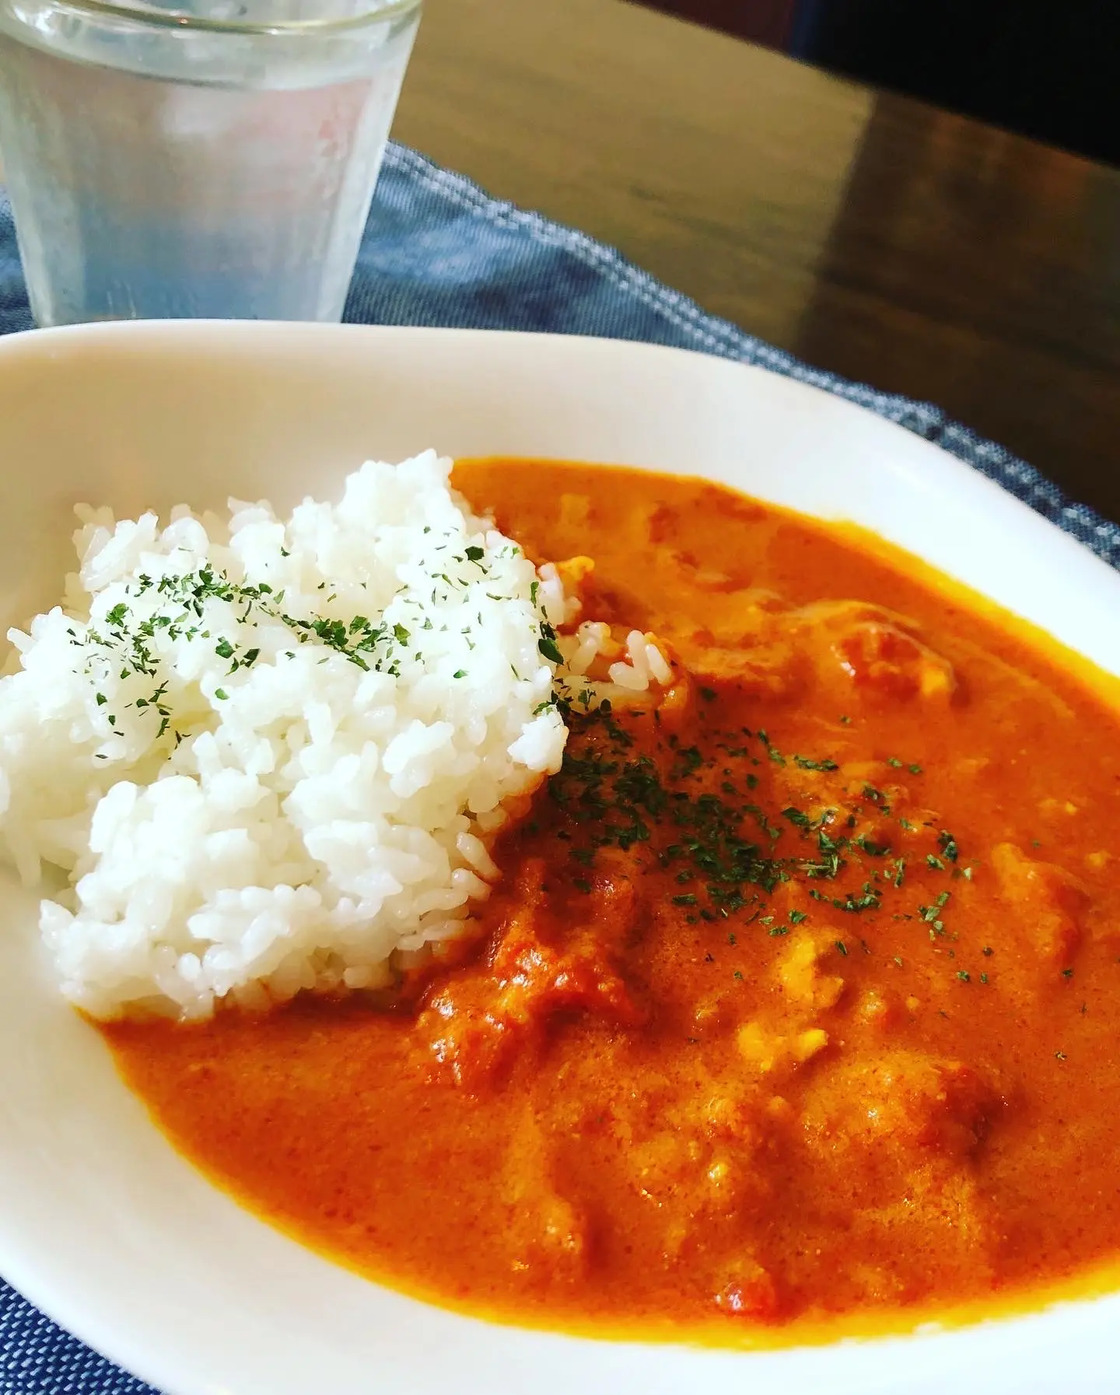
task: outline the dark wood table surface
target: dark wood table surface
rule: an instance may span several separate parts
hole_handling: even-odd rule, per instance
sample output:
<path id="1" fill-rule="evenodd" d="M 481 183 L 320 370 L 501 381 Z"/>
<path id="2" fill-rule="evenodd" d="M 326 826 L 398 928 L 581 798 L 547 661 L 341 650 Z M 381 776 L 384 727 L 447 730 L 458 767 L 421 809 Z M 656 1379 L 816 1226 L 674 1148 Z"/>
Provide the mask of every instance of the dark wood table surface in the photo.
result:
<path id="1" fill-rule="evenodd" d="M 928 107 L 832 77 L 766 50 L 617 0 L 429 0 L 393 134 L 503 197 L 584 229 L 712 311 L 828 370 L 929 401 L 1025 457 L 1074 496 L 1120 519 L 1120 172 Z"/>

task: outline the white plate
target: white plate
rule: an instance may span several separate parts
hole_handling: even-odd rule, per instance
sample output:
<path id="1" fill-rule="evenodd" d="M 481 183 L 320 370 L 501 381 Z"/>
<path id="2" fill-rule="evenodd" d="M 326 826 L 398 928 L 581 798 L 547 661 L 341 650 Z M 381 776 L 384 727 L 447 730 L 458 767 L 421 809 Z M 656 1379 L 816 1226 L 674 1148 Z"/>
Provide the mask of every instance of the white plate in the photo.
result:
<path id="1" fill-rule="evenodd" d="M 468 332 L 260 324 L 140 323 L 47 331 L 0 340 L 0 620 L 19 620 L 58 595 L 74 501 L 110 502 L 121 513 L 182 501 L 214 507 L 230 493 L 290 504 L 305 492 L 330 492 L 346 471 L 367 457 L 400 458 L 428 445 L 454 455 L 516 454 L 610 461 L 707 476 L 811 513 L 860 521 L 1032 620 L 1107 668 L 1120 673 L 1120 576 L 980 475 L 918 438 L 841 400 L 762 371 L 675 350 L 605 341 Z M 429 1395 L 531 1390 L 546 1395 L 697 1390 L 723 1392 L 1005 1392 L 1120 1389 L 1120 1295 L 951 1333 L 765 1354 L 583 1340 L 489 1325 L 385 1291 L 318 1258 L 242 1211 L 177 1157 L 117 1078 L 99 1037 L 60 1002 L 45 976 L 36 941 L 33 904 L 8 881 L 0 891 L 0 1272 L 63 1325 L 170 1395 L 346 1395 L 376 1391 Z"/>

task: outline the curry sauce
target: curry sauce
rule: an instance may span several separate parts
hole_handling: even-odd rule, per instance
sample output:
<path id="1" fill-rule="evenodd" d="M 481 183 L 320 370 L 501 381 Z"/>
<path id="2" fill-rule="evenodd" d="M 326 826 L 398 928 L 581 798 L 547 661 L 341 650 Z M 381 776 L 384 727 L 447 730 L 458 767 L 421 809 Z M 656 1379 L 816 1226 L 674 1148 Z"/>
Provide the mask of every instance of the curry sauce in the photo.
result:
<path id="1" fill-rule="evenodd" d="M 704 482 L 617 469 L 498 460 L 460 464 L 455 484 L 536 559 L 591 556 L 583 597 L 589 615 L 658 635 L 674 659 L 672 684 L 654 700 L 571 717 L 566 763 L 493 850 L 504 876 L 481 912 L 478 938 L 387 1001 L 302 999 L 259 1018 L 227 1011 L 204 1025 L 126 1022 L 104 1028 L 124 1075 L 182 1151 L 256 1211 L 322 1251 L 387 1283 L 504 1319 L 561 1327 L 675 1326 L 729 1342 L 837 1318 L 864 1327 L 922 1320 L 950 1305 L 1030 1299 L 1120 1255 L 1115 1023 L 1120 1016 L 1120 897 L 1115 870 L 1120 807 L 1120 719 L 1106 697 L 1022 629 L 890 550 Z"/>

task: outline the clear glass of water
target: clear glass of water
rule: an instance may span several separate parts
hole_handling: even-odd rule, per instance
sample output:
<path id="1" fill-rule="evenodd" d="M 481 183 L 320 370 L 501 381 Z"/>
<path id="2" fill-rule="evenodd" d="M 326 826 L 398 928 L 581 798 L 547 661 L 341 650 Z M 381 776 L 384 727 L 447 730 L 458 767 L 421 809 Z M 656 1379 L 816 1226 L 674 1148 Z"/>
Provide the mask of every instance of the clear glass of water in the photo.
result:
<path id="1" fill-rule="evenodd" d="M 7 181 L 33 314 L 39 326 L 101 319 L 208 317 L 338 321 L 341 315 L 420 13 L 418 0 L 0 0 L 0 165 Z"/>

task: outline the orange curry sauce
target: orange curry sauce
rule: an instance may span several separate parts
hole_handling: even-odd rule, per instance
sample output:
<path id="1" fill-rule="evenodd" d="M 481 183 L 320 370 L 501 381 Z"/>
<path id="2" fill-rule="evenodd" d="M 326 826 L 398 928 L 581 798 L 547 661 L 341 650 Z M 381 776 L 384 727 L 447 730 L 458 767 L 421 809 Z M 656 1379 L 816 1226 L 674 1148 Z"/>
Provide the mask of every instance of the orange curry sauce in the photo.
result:
<path id="1" fill-rule="evenodd" d="M 455 483 L 537 559 L 594 556 L 585 614 L 665 637 L 678 660 L 677 681 L 656 709 L 572 721 L 565 770 L 537 795 L 531 815 L 494 850 L 505 877 L 484 910 L 481 945 L 396 1004 L 305 1000 L 257 1019 L 229 1012 L 200 1027 L 130 1022 L 105 1029 L 123 1073 L 182 1151 L 255 1210 L 320 1250 L 391 1285 L 504 1319 L 571 1329 L 641 1326 L 730 1342 L 792 1335 L 818 1319 L 871 1329 L 927 1318 L 948 1304 L 1020 1302 L 1120 1254 L 1116 1024 L 1120 1017 L 1120 721 L 1115 710 L 1036 639 L 889 549 L 702 482 L 614 469 L 500 460 L 460 464 Z"/>

